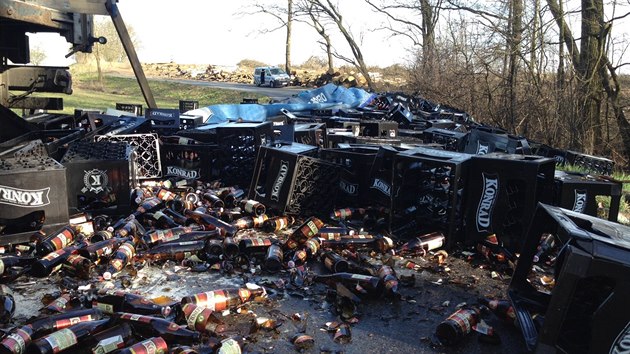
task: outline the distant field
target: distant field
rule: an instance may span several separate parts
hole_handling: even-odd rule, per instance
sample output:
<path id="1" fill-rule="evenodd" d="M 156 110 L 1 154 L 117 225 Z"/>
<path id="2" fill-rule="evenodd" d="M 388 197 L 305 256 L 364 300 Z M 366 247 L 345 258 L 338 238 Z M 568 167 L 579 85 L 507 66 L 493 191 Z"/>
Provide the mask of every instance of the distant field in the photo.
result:
<path id="1" fill-rule="evenodd" d="M 97 79 L 96 73 L 73 73 L 73 95 L 55 94 L 39 94 L 39 96 L 54 97 L 62 97 L 64 101 L 64 113 L 73 113 L 75 108 L 92 108 L 104 110 L 108 108 L 115 108 L 115 103 L 133 103 L 146 105 L 137 81 L 133 78 L 128 78 L 105 76 L 102 90 Z M 245 98 L 265 98 L 263 96 L 252 93 L 229 90 L 223 90 L 197 86 L 167 82 L 149 80 L 149 85 L 159 108 L 178 108 L 179 100 L 198 100 L 200 107 L 222 103 L 239 103 Z"/>

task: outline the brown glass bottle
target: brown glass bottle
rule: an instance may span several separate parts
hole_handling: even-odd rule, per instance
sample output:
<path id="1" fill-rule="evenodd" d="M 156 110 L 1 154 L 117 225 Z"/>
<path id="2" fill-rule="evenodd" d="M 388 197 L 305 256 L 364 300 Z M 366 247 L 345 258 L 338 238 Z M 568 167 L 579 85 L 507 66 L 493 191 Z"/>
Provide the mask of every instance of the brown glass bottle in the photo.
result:
<path id="1" fill-rule="evenodd" d="M 262 287 L 252 288 L 254 289 L 244 288 L 230 288 L 211 291 L 200 293 L 194 295 L 183 297 L 181 300 L 182 307 L 186 304 L 193 304 L 202 307 L 208 308 L 213 311 L 223 311 L 227 309 L 231 309 L 252 300 L 256 297 L 266 295 L 266 290 Z"/>
<path id="2" fill-rule="evenodd" d="M 5 354 L 24 354 L 26 347 L 30 345 L 33 333 L 33 329 L 31 325 L 26 325 L 13 330 L 0 341 L 0 353 Z"/>
<path id="3" fill-rule="evenodd" d="M 264 222 L 263 227 L 263 231 L 268 232 L 277 232 L 286 229 L 294 224 L 295 218 L 291 216 L 280 216 L 274 217 L 269 219 Z"/>
<path id="4" fill-rule="evenodd" d="M 70 245 L 74 240 L 76 236 L 76 231 L 70 226 L 65 226 L 60 229 L 49 235 L 36 245 L 36 254 L 41 257 L 46 255 L 50 253 L 64 248 Z"/>
<path id="5" fill-rule="evenodd" d="M 132 213 L 133 218 L 137 219 L 142 215 L 148 212 L 151 212 L 161 208 L 162 204 L 162 200 L 159 199 L 155 197 L 145 199 L 141 205 Z"/>
<path id="6" fill-rule="evenodd" d="M 377 277 L 368 275 L 350 273 L 344 272 L 339 272 L 341 273 L 336 273 L 324 275 L 314 275 L 313 280 L 317 282 L 324 283 L 334 288 L 337 283 L 342 283 L 349 286 L 353 287 L 359 285 L 363 288 L 369 291 L 377 291 L 381 280 Z"/>
<path id="7" fill-rule="evenodd" d="M 281 247 L 276 244 L 272 244 L 267 250 L 265 258 L 264 266 L 267 271 L 272 272 L 277 272 L 282 269 L 283 257 L 283 252 Z"/>
<path id="8" fill-rule="evenodd" d="M 116 354 L 138 354 L 142 353 L 151 354 L 168 354 L 168 346 L 166 341 L 161 337 L 152 337 L 150 338 L 123 349 Z"/>
<path id="9" fill-rule="evenodd" d="M 146 338 L 154 336 L 160 336 L 170 343 L 185 344 L 191 344 L 197 342 L 201 336 L 198 332 L 183 328 L 175 323 L 162 318 L 141 315 L 123 312 L 118 312 L 112 315 L 119 322 L 124 323 L 128 323 L 136 334 Z"/>
<path id="10" fill-rule="evenodd" d="M 95 262 L 101 259 L 101 257 L 105 257 L 111 255 L 116 248 L 123 242 L 127 240 L 119 238 L 110 238 L 89 245 L 85 247 L 78 250 L 77 251 L 78 254 Z"/>
<path id="11" fill-rule="evenodd" d="M 31 320 L 29 324 L 32 329 L 32 337 L 37 338 L 43 335 L 66 328 L 78 323 L 94 321 L 103 319 L 103 314 L 101 310 L 97 309 L 83 309 L 81 310 L 74 310 L 54 315 L 46 316 Z"/>
<path id="12" fill-rule="evenodd" d="M 334 220 L 346 220 L 354 218 L 358 218 L 362 217 L 367 214 L 367 209 L 361 208 L 343 208 L 345 209 L 340 209 L 336 210 L 331 213 L 330 218 Z"/>
<path id="13" fill-rule="evenodd" d="M 508 323 L 516 324 L 517 322 L 516 313 L 510 301 L 508 300 L 482 298 L 478 299 L 478 301 L 481 304 L 486 306 L 499 318 Z"/>
<path id="14" fill-rule="evenodd" d="M 385 292 L 385 294 L 396 297 L 401 297 L 398 289 L 399 281 L 393 268 L 387 265 L 382 265 L 374 270 L 381 281 Z"/>
<path id="15" fill-rule="evenodd" d="M 226 257 L 230 259 L 234 258 L 238 255 L 240 251 L 238 245 L 234 240 L 232 237 L 225 237 L 223 241 L 223 253 Z"/>
<path id="16" fill-rule="evenodd" d="M 109 322 L 108 318 L 103 320 L 93 321 L 77 323 L 71 326 L 52 333 L 32 342 L 25 352 L 28 354 L 55 354 L 67 349 L 75 347 L 80 341 L 89 337 L 92 333 L 105 329 Z"/>
<path id="17" fill-rule="evenodd" d="M 84 244 L 80 244 L 71 246 L 52 252 L 33 263 L 30 270 L 30 274 L 36 277 L 45 277 L 58 270 L 62 267 L 62 263 L 72 254 L 80 248 L 84 246 Z"/>
<path id="18" fill-rule="evenodd" d="M 231 223 L 239 230 L 249 229 L 254 228 L 259 229 L 263 227 L 264 222 L 268 220 L 267 215 L 263 214 L 263 215 L 252 217 L 254 216 L 248 216 L 242 217 Z"/>
<path id="19" fill-rule="evenodd" d="M 207 333 L 213 335 L 218 331 L 220 331 L 223 327 L 220 320 L 216 316 L 212 310 L 206 307 L 198 306 L 194 304 L 188 303 L 181 306 L 176 319 L 176 322 L 185 322 L 188 328 L 203 333 Z"/>
<path id="20" fill-rule="evenodd" d="M 150 246 L 156 244 L 160 242 L 166 242 L 173 241 L 178 239 L 180 235 L 202 229 L 203 227 L 199 225 L 195 225 L 191 226 L 182 226 L 166 229 L 161 229 L 150 232 L 144 235 L 143 239 L 146 244 Z"/>
<path id="21" fill-rule="evenodd" d="M 224 189 L 220 194 L 219 192 L 219 196 L 224 202 L 226 207 L 229 208 L 233 208 L 237 206 L 237 200 L 243 197 L 244 193 L 245 192 L 241 189 Z"/>
<path id="22" fill-rule="evenodd" d="M 132 260 L 135 255 L 135 243 L 129 239 L 120 245 L 114 254 L 108 265 L 107 270 L 103 274 L 103 278 L 106 280 L 110 280 L 112 276 L 118 273 Z"/>
<path id="23" fill-rule="evenodd" d="M 302 245 L 309 239 L 315 236 L 324 225 L 323 221 L 315 217 L 310 217 L 291 234 L 290 239 L 294 240 L 298 245 Z"/>
<path id="24" fill-rule="evenodd" d="M 112 239 L 114 236 L 112 232 L 107 230 L 100 230 L 96 232 L 95 232 L 93 236 L 91 237 L 90 242 L 93 243 L 101 242 L 102 241 Z"/>
<path id="25" fill-rule="evenodd" d="M 70 254 L 64 262 L 63 268 L 70 273 L 82 279 L 90 279 L 91 274 L 95 267 L 95 264 L 89 259 L 78 254 Z"/>
<path id="26" fill-rule="evenodd" d="M 272 240 L 268 238 L 259 238 L 251 238 L 241 239 L 239 242 L 239 247 L 240 251 L 249 257 L 259 257 L 261 258 L 265 256 L 268 248 L 272 245 Z"/>
<path id="27" fill-rule="evenodd" d="M 213 209 L 224 208 L 225 204 L 221 198 L 220 198 L 216 195 L 212 193 L 207 192 L 202 194 L 202 198 L 205 202 L 208 207 Z"/>
<path id="28" fill-rule="evenodd" d="M 231 236 L 235 235 L 238 229 L 232 225 L 223 221 L 222 220 L 207 214 L 188 210 L 185 210 L 185 215 L 190 218 L 194 220 L 197 224 L 205 226 L 207 230 L 217 229 L 221 230 L 221 234 L 224 235 Z"/>
<path id="29" fill-rule="evenodd" d="M 79 354 L 105 354 L 110 353 L 128 346 L 133 338 L 132 330 L 130 325 L 126 323 L 122 323 L 96 333 L 88 337 L 84 340 L 80 342 L 78 346 L 74 349 Z"/>
<path id="30" fill-rule="evenodd" d="M 100 291 L 92 302 L 92 307 L 100 309 L 107 314 L 111 314 L 117 312 L 128 312 L 142 315 L 166 317 L 171 313 L 171 306 L 165 306 L 157 304 L 153 301 L 142 296 L 118 290 L 109 290 L 105 291 Z"/>
<path id="31" fill-rule="evenodd" d="M 424 256 L 430 251 L 444 246 L 445 242 L 445 238 L 443 234 L 438 232 L 434 232 L 432 233 L 416 237 L 399 247 L 396 251 L 397 254 L 402 255 L 419 255 Z"/>
<path id="32" fill-rule="evenodd" d="M 142 253 L 141 257 L 157 261 L 172 260 L 179 261 L 196 256 L 200 259 L 203 260 L 207 259 L 204 248 L 205 248 L 206 240 L 197 240 L 195 241 L 177 241 L 160 244 Z"/>
<path id="33" fill-rule="evenodd" d="M 348 271 L 349 267 L 348 261 L 343 257 L 333 251 L 329 250 L 325 251 L 321 254 L 321 258 L 324 265 L 328 270 L 334 273 L 343 273 Z"/>
<path id="34" fill-rule="evenodd" d="M 62 313 L 66 311 L 68 306 L 71 302 L 73 300 L 73 296 L 68 292 L 64 292 L 57 297 L 45 306 L 43 310 L 48 313 Z"/>
<path id="35" fill-rule="evenodd" d="M 240 201 L 240 206 L 242 211 L 247 214 L 251 215 L 258 216 L 262 215 L 266 213 L 266 206 L 261 203 L 255 200 L 248 200 L 244 199 Z"/>
<path id="36" fill-rule="evenodd" d="M 471 332 L 473 327 L 478 323 L 480 314 L 479 309 L 472 307 L 463 307 L 452 314 L 438 325 L 436 329 L 436 335 L 442 344 L 447 345 L 454 345 L 458 343 L 467 335 Z"/>
<path id="37" fill-rule="evenodd" d="M 157 229 L 166 229 L 178 227 L 180 224 L 174 221 L 170 216 L 166 214 L 161 211 L 157 211 L 146 215 L 150 215 L 150 217 L 145 219 L 145 223 L 146 223 Z"/>

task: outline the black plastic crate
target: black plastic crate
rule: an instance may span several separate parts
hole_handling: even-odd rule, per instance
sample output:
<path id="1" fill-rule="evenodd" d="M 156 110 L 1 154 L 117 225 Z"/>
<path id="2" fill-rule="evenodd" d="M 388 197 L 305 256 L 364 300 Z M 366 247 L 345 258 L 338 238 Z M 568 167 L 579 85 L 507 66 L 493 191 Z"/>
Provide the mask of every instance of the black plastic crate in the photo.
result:
<path id="1" fill-rule="evenodd" d="M 216 154 L 218 147 L 214 144 L 197 143 L 193 144 L 182 144 L 164 143 L 161 148 L 162 172 L 164 177 L 176 177 L 199 180 L 207 182 L 217 178 L 219 174 Z"/>
<path id="2" fill-rule="evenodd" d="M 49 156 L 59 161 L 67 149 L 68 144 L 83 137 L 83 131 L 79 129 L 74 129 L 70 130 L 64 129 L 62 130 L 49 130 L 33 131 L 25 134 L 13 139 L 0 144 L 0 156 L 10 157 L 45 156 Z"/>
<path id="3" fill-rule="evenodd" d="M 143 116 L 143 108 L 142 104 L 120 103 L 116 103 L 115 106 L 116 110 L 127 112 L 134 114 L 136 116 Z"/>
<path id="4" fill-rule="evenodd" d="M 325 160 L 342 166 L 340 175 L 338 192 L 336 195 L 336 207 L 367 207 L 370 203 L 370 199 L 367 192 L 371 182 L 370 173 L 379 149 L 378 147 L 360 146 L 352 146 L 340 147 L 332 149 L 321 149 L 320 154 L 321 158 Z"/>
<path id="5" fill-rule="evenodd" d="M 528 230 L 526 239 L 509 287 L 508 295 L 511 301 L 528 350 L 540 353 L 623 353 L 630 335 L 630 309 L 627 305 L 627 300 L 630 295 L 630 227 L 552 206 L 539 204 Z"/>
<path id="6" fill-rule="evenodd" d="M 598 196 L 604 196 L 610 198 L 609 208 L 606 212 L 607 219 L 611 221 L 617 221 L 619 211 L 622 188 L 622 183 L 612 181 L 598 177 L 581 173 L 556 171 L 555 176 L 556 191 L 553 205 L 576 212 L 594 216 L 603 216 L 598 214 L 598 204 L 596 198 Z"/>
<path id="7" fill-rule="evenodd" d="M 85 133 L 87 138 L 92 138 L 97 135 L 112 135 L 121 134 L 144 133 L 148 132 L 150 129 L 150 122 L 141 117 L 131 117 L 123 116 L 119 117 L 110 115 L 89 112 L 83 116 L 79 122 L 79 126 Z"/>
<path id="8" fill-rule="evenodd" d="M 358 136 L 354 138 L 354 143 L 360 144 L 381 145 L 400 146 L 402 143 L 402 139 L 398 138 L 384 138 L 378 137 L 362 136 Z"/>
<path id="9" fill-rule="evenodd" d="M 188 111 L 198 109 L 199 107 L 199 101 L 195 100 L 179 100 L 179 111 L 180 113 L 184 113 Z"/>
<path id="10" fill-rule="evenodd" d="M 495 233 L 509 251 L 518 252 L 522 244 L 524 234 L 534 212 L 537 202 L 552 203 L 555 186 L 554 180 L 555 164 L 554 159 L 528 155 L 511 155 L 500 153 L 493 153 L 485 155 L 472 156 L 466 189 L 466 241 L 475 243 L 484 239 L 487 235 Z"/>
<path id="11" fill-rule="evenodd" d="M 350 128 L 355 126 L 359 127 L 361 123 L 361 119 L 348 117 L 330 116 L 332 117 L 326 117 L 321 120 L 326 123 L 327 128 Z"/>
<path id="12" fill-rule="evenodd" d="M 2 126 L 2 129 L 0 129 L 0 144 L 5 142 L 19 137 L 37 129 L 35 126 L 29 123 L 8 108 L 0 104 L 0 126 Z"/>
<path id="13" fill-rule="evenodd" d="M 77 126 L 73 115 L 59 114 L 41 113 L 39 114 L 31 115 L 24 118 L 27 121 L 34 125 L 38 128 L 42 130 L 56 130 L 73 129 Z"/>
<path id="14" fill-rule="evenodd" d="M 185 130 L 193 129 L 199 127 L 203 124 L 203 117 L 200 115 L 180 114 L 180 129 Z"/>
<path id="15" fill-rule="evenodd" d="M 360 125 L 360 135 L 364 136 L 393 139 L 398 137 L 398 129 L 399 125 L 398 122 L 392 121 L 361 120 Z"/>
<path id="16" fill-rule="evenodd" d="M 66 177 L 66 170 L 58 161 L 46 156 L 15 158 L 0 158 L 0 219 L 16 219 L 34 212 L 43 212 L 44 222 L 42 228 L 46 233 L 68 223 L 68 213 Z M 28 242 L 37 228 L 22 230 L 12 230 L 11 234 L 7 234 L 9 226 L 0 227 L 0 244 Z"/>
<path id="17" fill-rule="evenodd" d="M 455 152 L 418 147 L 410 150 L 399 152 L 394 158 L 394 168 L 391 219 L 391 231 L 401 238 L 414 237 L 428 232 L 441 231 L 447 238 L 448 246 L 462 240 L 465 189 L 467 176 L 471 155 Z"/>
<path id="18" fill-rule="evenodd" d="M 326 147 L 328 145 L 327 136 L 327 131 L 325 123 L 302 123 L 300 124 L 294 124 L 294 141 L 303 144 L 315 146 L 322 148 Z"/>
<path id="19" fill-rule="evenodd" d="M 405 150 L 393 146 L 383 145 L 373 145 L 378 147 L 378 151 L 369 174 L 369 187 L 366 191 L 366 196 L 370 202 L 370 206 L 381 207 L 391 210 L 393 193 L 392 185 L 393 181 L 394 167 L 395 158 L 398 153 Z"/>
<path id="20" fill-rule="evenodd" d="M 145 112 L 145 118 L 150 122 L 152 131 L 160 133 L 173 133 L 181 129 L 180 113 L 178 109 L 168 109 L 148 108 Z"/>
<path id="21" fill-rule="evenodd" d="M 172 135 L 193 139 L 202 143 L 211 144 L 217 144 L 217 136 L 216 127 L 219 126 L 215 124 L 209 125 L 203 125 L 193 129 L 181 130 Z"/>
<path id="22" fill-rule="evenodd" d="M 150 133 L 148 134 L 109 135 L 99 135 L 95 137 L 95 141 L 100 141 L 119 142 L 126 143 L 133 147 L 136 155 L 135 164 L 135 169 L 138 179 L 149 179 L 160 178 L 162 175 L 162 167 L 160 149 L 160 142 L 156 133 Z"/>
<path id="23" fill-rule="evenodd" d="M 469 136 L 465 147 L 464 152 L 476 155 L 482 155 L 495 152 L 501 152 L 511 154 L 519 154 L 530 155 L 531 151 L 529 144 L 525 138 L 508 134 L 504 131 L 499 129 L 487 127 L 477 127 L 472 129 Z"/>
<path id="24" fill-rule="evenodd" d="M 613 171 L 614 165 L 614 161 L 607 158 L 595 156 L 573 151 L 567 150 L 566 153 L 566 163 L 583 168 L 586 172 L 596 173 L 606 175 L 611 175 Z"/>
<path id="25" fill-rule="evenodd" d="M 308 145 L 294 143 L 277 147 L 261 147 L 258 154 L 249 191 L 249 198 L 257 200 L 265 205 L 270 209 L 283 213 L 298 215 L 328 215 L 333 209 L 339 183 L 340 166 L 309 155 L 315 155 L 318 148 Z"/>
<path id="26" fill-rule="evenodd" d="M 257 152 L 259 147 L 272 140 L 273 134 L 273 126 L 271 122 L 264 122 L 260 123 L 230 123 L 222 124 L 216 127 L 216 131 L 218 150 L 217 162 L 220 169 L 219 173 L 219 177 L 227 183 L 243 186 L 249 185 L 251 181 L 253 168 L 256 161 Z"/>
<path id="27" fill-rule="evenodd" d="M 82 141 L 73 143 L 64 156 L 62 162 L 67 170 L 67 197 L 68 207 L 71 213 L 87 211 L 111 214 L 124 214 L 130 212 L 130 191 L 138 185 L 135 168 L 136 164 L 136 154 L 128 143 L 103 141 L 95 142 Z"/>
<path id="28" fill-rule="evenodd" d="M 443 129 L 437 128 L 427 128 L 423 133 L 423 141 L 426 143 L 434 143 L 441 144 L 445 150 L 460 152 L 464 152 L 468 139 L 469 133 L 466 133 Z"/>

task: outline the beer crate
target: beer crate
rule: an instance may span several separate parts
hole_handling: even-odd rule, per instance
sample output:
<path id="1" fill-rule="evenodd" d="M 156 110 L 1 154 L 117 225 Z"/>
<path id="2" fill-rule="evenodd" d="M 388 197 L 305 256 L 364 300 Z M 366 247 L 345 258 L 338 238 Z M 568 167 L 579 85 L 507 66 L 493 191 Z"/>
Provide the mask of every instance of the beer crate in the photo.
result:
<path id="1" fill-rule="evenodd" d="M 179 100 L 179 111 L 180 113 L 184 113 L 188 111 L 198 109 L 199 107 L 199 101 L 195 100 Z"/>
<path id="2" fill-rule="evenodd" d="M 442 145 L 444 149 L 450 151 L 463 152 L 466 146 L 469 133 L 466 133 L 443 129 L 437 128 L 429 128 L 423 131 L 423 141 L 426 143 L 436 143 Z"/>
<path id="3" fill-rule="evenodd" d="M 315 146 L 322 148 L 326 147 L 328 144 L 326 130 L 326 125 L 323 123 L 312 123 L 308 124 L 294 124 L 294 141 L 303 144 Z"/>
<path id="4" fill-rule="evenodd" d="M 42 130 L 60 130 L 73 129 L 77 126 L 73 115 L 61 114 L 40 113 L 25 117 L 23 118 L 27 121 Z"/>
<path id="5" fill-rule="evenodd" d="M 367 191 L 370 186 L 370 173 L 379 149 L 378 147 L 357 145 L 358 146 L 348 146 L 329 149 L 322 149 L 319 154 L 323 160 L 338 164 L 341 168 L 338 190 L 336 194 L 336 199 L 335 206 L 339 208 L 348 207 L 364 207 L 369 205 L 371 201 L 368 195 Z"/>
<path id="6" fill-rule="evenodd" d="M 606 175 L 611 175 L 613 171 L 614 166 L 615 162 L 607 158 L 590 155 L 574 151 L 568 150 L 566 152 L 566 162 L 574 166 L 578 166 L 588 172 L 601 174 Z"/>
<path id="7" fill-rule="evenodd" d="M 101 141 L 97 142 L 80 141 L 71 145 L 61 161 L 67 171 L 67 204 L 71 213 L 86 211 L 110 214 L 124 214 L 130 212 L 130 191 L 138 185 L 137 175 L 135 170 L 136 162 L 136 155 L 131 146 L 124 142 Z"/>
<path id="8" fill-rule="evenodd" d="M 540 353 L 621 353 L 625 351 L 630 337 L 630 308 L 626 306 L 630 290 L 630 227 L 549 205 L 539 204 L 527 231 L 524 245 L 509 286 L 508 293 L 528 351 Z"/>
<path id="9" fill-rule="evenodd" d="M 464 152 L 476 155 L 482 155 L 494 152 L 501 152 L 511 154 L 522 154 L 527 155 L 531 154 L 531 150 L 527 141 L 525 138 L 511 135 L 500 129 L 481 126 L 471 130 L 470 135 L 467 140 Z"/>
<path id="10" fill-rule="evenodd" d="M 0 226 L 0 244 L 29 242 L 33 232 L 41 228 L 45 232 L 50 232 L 68 223 L 68 215 L 66 169 L 58 162 L 47 156 L 26 156 L 15 158 L 0 158 L 0 220 L 4 220 L 8 224 Z M 28 221 L 19 225 L 12 224 L 10 219 L 29 218 L 29 214 L 39 220 L 38 222 Z"/>
<path id="11" fill-rule="evenodd" d="M 162 171 L 160 149 L 160 142 L 156 133 L 150 133 L 148 134 L 108 135 L 96 135 L 95 142 L 103 141 L 127 143 L 135 149 L 136 158 L 135 161 L 135 169 L 138 179 L 147 179 L 160 178 L 162 175 Z"/>
<path id="12" fill-rule="evenodd" d="M 358 135 L 372 137 L 393 139 L 398 137 L 398 122 L 392 121 L 361 120 L 360 125 L 360 134 Z"/>
<path id="13" fill-rule="evenodd" d="M 462 239 L 465 187 L 471 155 L 455 152 L 418 147 L 410 150 L 400 152 L 394 156 L 394 172 L 392 186 L 391 231 L 397 236 L 403 238 L 414 237 L 420 234 L 436 231 L 441 231 L 447 237 L 447 243 L 450 247 Z"/>
<path id="14" fill-rule="evenodd" d="M 117 110 L 131 113 L 136 116 L 142 116 L 143 114 L 143 108 L 142 104 L 120 103 L 116 103 L 115 105 L 115 109 Z"/>
<path id="15" fill-rule="evenodd" d="M 328 143 L 326 147 L 329 148 L 337 148 L 341 144 L 351 144 L 356 142 L 356 133 L 349 129 L 335 128 L 327 128 L 327 139 Z M 358 128 L 358 124 L 356 127 Z"/>
<path id="16" fill-rule="evenodd" d="M 466 241 L 475 243 L 484 239 L 487 235 L 495 233 L 499 239 L 510 252 L 518 252 L 522 244 L 524 234 L 533 214 L 537 202 L 552 203 L 555 187 L 554 177 L 555 163 L 554 159 L 528 155 L 512 155 L 500 153 L 489 153 L 491 154 L 472 156 L 466 189 Z"/>
<path id="17" fill-rule="evenodd" d="M 312 215 L 327 216 L 333 209 L 339 183 L 340 166 L 309 155 L 315 155 L 318 148 L 308 145 L 294 143 L 275 147 L 263 146 L 259 149 L 249 190 L 249 198 L 254 199 L 266 205 L 268 209 L 283 213 L 308 216 Z"/>
<path id="18" fill-rule="evenodd" d="M 554 205 L 577 212 L 593 216 L 598 216 L 599 209 L 596 197 L 601 196 L 609 197 L 610 201 L 608 210 L 601 210 L 610 221 L 617 221 L 621 199 L 622 183 L 608 180 L 603 178 L 585 174 L 572 172 L 556 171 L 555 176 L 556 193 L 555 194 Z"/>
<path id="19" fill-rule="evenodd" d="M 265 145 L 272 140 L 273 134 L 273 127 L 272 122 L 250 123 L 243 122 L 243 123 L 230 122 L 216 126 L 217 143 L 218 147 L 217 156 L 217 162 L 220 170 L 218 176 L 226 182 L 243 186 L 249 185 L 251 181 L 254 163 L 255 164 L 259 147 Z"/>
<path id="20" fill-rule="evenodd" d="M 79 129 L 64 129 L 60 130 L 47 130 L 33 131 L 20 136 L 0 144 L 0 156 L 10 157 L 29 156 L 49 156 L 56 160 L 60 160 L 67 148 L 68 144 L 82 138 L 84 132 Z"/>
<path id="21" fill-rule="evenodd" d="M 214 179 L 218 178 L 219 173 L 216 154 L 218 148 L 216 144 L 210 144 L 194 142 L 191 144 L 167 143 L 163 143 L 161 149 L 162 171 L 163 177 L 176 177 L 188 179 L 193 179 L 208 182 Z"/>

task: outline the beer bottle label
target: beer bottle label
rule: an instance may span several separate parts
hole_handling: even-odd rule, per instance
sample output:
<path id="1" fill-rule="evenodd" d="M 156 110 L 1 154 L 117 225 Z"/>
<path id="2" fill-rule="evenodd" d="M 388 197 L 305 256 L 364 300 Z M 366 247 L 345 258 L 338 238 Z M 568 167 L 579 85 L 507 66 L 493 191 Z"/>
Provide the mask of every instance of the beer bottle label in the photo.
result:
<path id="1" fill-rule="evenodd" d="M 440 237 L 436 237 L 423 242 L 427 250 L 434 250 L 443 246 L 444 244 L 444 238 L 445 237 L 441 236 Z"/>
<path id="2" fill-rule="evenodd" d="M 46 307 L 49 309 L 51 309 L 59 311 L 64 310 L 66 306 L 69 301 L 70 301 L 70 296 L 67 294 L 65 294 L 57 298 Z"/>
<path id="3" fill-rule="evenodd" d="M 101 310 L 105 313 L 112 314 L 114 313 L 114 310 L 113 305 L 109 304 L 102 303 L 94 301 L 93 303 L 93 307 L 95 307 Z"/>
<path id="4" fill-rule="evenodd" d="M 470 310 L 461 309 L 448 317 L 447 321 L 450 320 L 456 323 L 458 327 L 463 331 L 461 332 L 465 334 L 471 332 L 472 328 L 472 324 L 470 323 L 471 315 L 469 314 Z"/>
<path id="5" fill-rule="evenodd" d="M 247 213 L 254 214 L 255 208 L 255 207 L 260 203 L 254 200 L 249 200 L 245 203 L 244 208 Z"/>
<path id="6" fill-rule="evenodd" d="M 166 353 L 168 348 L 165 341 L 160 337 L 152 338 L 136 344 L 129 348 L 130 352 L 134 354 L 159 354 Z"/>
<path id="7" fill-rule="evenodd" d="M 211 310 L 206 308 L 196 306 L 189 315 L 187 319 L 187 323 L 188 327 L 192 330 L 202 331 L 205 330 L 205 323 L 207 320 L 209 314 L 205 314 L 204 312 L 211 312 Z"/>
<path id="8" fill-rule="evenodd" d="M 70 243 L 72 242 L 73 238 L 72 232 L 70 230 L 66 229 L 65 229 L 51 240 L 52 243 L 57 250 L 64 248 Z"/>
<path id="9" fill-rule="evenodd" d="M 92 350 L 92 354 L 104 354 L 112 352 L 116 350 L 124 347 L 124 340 L 121 335 L 117 335 L 112 337 L 101 340 Z"/>
<path id="10" fill-rule="evenodd" d="M 126 319 L 132 321 L 146 323 L 151 323 L 151 322 L 153 318 L 149 316 L 145 316 L 136 314 L 128 313 L 124 313 L 120 316 L 122 319 Z"/>
<path id="11" fill-rule="evenodd" d="M 54 322 L 53 327 L 54 329 L 58 330 L 66 328 L 70 326 L 78 323 L 85 322 L 93 321 L 95 319 L 90 315 L 84 315 L 86 316 L 82 316 L 65 319 L 61 319 L 57 321 Z"/>
<path id="12" fill-rule="evenodd" d="M 64 254 L 65 254 L 65 251 L 62 249 L 57 251 L 49 253 L 49 254 L 43 257 L 42 256 L 42 260 L 51 261 L 55 259 Z"/>
<path id="13" fill-rule="evenodd" d="M 55 354 L 78 343 L 77 338 L 73 331 L 67 328 L 66 328 L 55 332 L 44 338 L 45 341 L 47 341 L 53 350 L 53 354 Z"/>
<path id="14" fill-rule="evenodd" d="M 15 332 L 10 334 L 6 337 L 0 343 L 2 345 L 9 349 L 9 352 L 16 354 L 21 354 L 24 352 L 26 345 L 30 343 L 31 337 L 29 333 L 21 328 L 18 328 Z"/>

